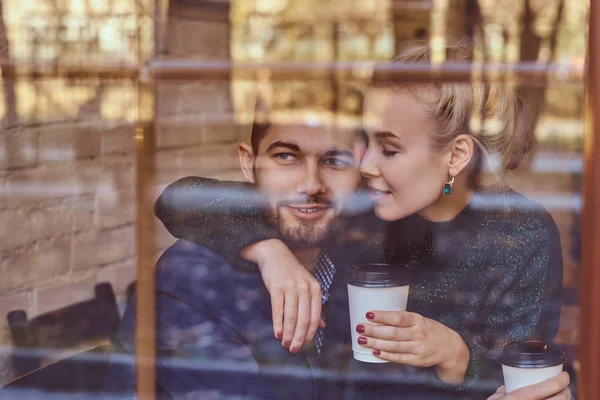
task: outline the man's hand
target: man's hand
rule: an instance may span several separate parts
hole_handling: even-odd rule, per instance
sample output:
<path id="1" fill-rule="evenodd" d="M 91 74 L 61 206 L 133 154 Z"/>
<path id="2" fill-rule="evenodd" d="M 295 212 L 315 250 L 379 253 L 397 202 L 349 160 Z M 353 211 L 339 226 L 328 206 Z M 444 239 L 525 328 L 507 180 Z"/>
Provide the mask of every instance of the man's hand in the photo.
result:
<path id="1" fill-rule="evenodd" d="M 274 334 L 284 347 L 289 348 L 292 353 L 298 352 L 303 344 L 313 339 L 319 326 L 324 327 L 324 323 L 321 319 L 321 288 L 319 284 L 314 278 L 301 264 L 285 244 L 277 239 L 270 239 L 247 247 L 239 254 L 244 258 L 259 265 L 263 281 L 271 297 L 272 313 Z"/>
<path id="2" fill-rule="evenodd" d="M 555 377 L 534 385 L 529 386 L 518 389 L 506 395 L 505 387 L 501 386 L 494 395 L 490 396 L 487 400 L 540 400 L 544 399 L 553 400 L 570 400 L 572 396 L 569 387 L 570 378 L 567 372 L 563 372 Z"/>

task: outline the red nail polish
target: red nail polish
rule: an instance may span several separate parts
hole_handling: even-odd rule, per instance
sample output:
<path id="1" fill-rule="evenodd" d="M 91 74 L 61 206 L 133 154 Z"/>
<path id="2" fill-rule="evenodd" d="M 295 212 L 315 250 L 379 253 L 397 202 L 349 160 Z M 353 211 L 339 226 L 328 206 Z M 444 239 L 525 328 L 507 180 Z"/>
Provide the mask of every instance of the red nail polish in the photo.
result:
<path id="1" fill-rule="evenodd" d="M 290 341 L 286 341 L 283 346 L 286 348 L 290 348 L 289 347 L 291 343 Z"/>
<path id="2" fill-rule="evenodd" d="M 359 337 L 358 340 L 358 344 L 362 345 L 366 345 L 367 343 L 367 339 L 364 337 Z"/>
<path id="3" fill-rule="evenodd" d="M 278 332 L 276 336 L 276 337 L 278 340 L 282 340 L 282 332 Z"/>
<path id="4" fill-rule="evenodd" d="M 378 356 L 381 354 L 380 350 L 375 349 L 372 351 L 373 355 Z"/>
<path id="5" fill-rule="evenodd" d="M 375 317 L 373 312 L 367 312 L 366 314 L 366 318 L 372 320 L 370 319 L 374 319 L 374 317 Z"/>
<path id="6" fill-rule="evenodd" d="M 359 333 L 364 333 L 365 329 L 366 328 L 362 325 L 357 325 L 356 330 Z"/>
<path id="7" fill-rule="evenodd" d="M 293 354 L 296 354 L 297 353 L 299 349 L 298 348 L 294 346 L 295 347 L 290 348 L 290 352 Z"/>

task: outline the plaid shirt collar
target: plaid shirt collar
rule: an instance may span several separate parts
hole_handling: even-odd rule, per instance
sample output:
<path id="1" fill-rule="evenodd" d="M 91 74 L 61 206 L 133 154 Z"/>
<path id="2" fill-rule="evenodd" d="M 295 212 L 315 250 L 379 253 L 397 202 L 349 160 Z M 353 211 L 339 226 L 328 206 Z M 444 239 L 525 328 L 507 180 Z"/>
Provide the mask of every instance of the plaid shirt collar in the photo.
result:
<path id="1" fill-rule="evenodd" d="M 329 297 L 329 290 L 333 281 L 333 278 L 336 271 L 335 266 L 325 252 L 321 252 L 317 261 L 317 265 L 315 270 L 313 273 L 314 278 L 318 281 L 321 286 L 322 292 L 322 304 L 326 303 Z M 318 354 L 321 354 L 321 351 L 323 343 L 324 334 L 323 329 L 319 328 L 318 327 L 315 338 L 315 343 Z M 325 319 L 324 309 L 323 307 L 322 316 Z"/>
<path id="2" fill-rule="evenodd" d="M 316 268 L 312 275 L 314 276 L 316 280 L 320 283 L 322 291 L 322 304 L 325 304 L 329 297 L 329 290 L 331 286 L 336 269 L 334 265 L 330 259 L 325 252 L 321 252 L 318 258 Z"/>

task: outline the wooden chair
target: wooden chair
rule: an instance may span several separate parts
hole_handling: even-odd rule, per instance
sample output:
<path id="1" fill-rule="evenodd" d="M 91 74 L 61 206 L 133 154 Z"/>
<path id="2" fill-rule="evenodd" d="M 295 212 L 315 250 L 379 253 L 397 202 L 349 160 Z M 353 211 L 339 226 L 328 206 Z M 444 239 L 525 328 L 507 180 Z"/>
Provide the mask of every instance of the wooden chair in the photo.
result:
<path id="1" fill-rule="evenodd" d="M 69 349 L 89 349 L 95 347 L 99 349 L 107 349 L 106 344 L 112 342 L 119 326 L 120 318 L 114 293 L 110 284 L 105 282 L 95 286 L 95 298 L 38 316 L 33 319 L 29 320 L 24 310 L 11 311 L 7 316 L 9 327 L 12 335 L 14 346 L 12 357 L 12 361 L 14 376 L 20 376 L 34 370 L 38 369 L 54 357 L 62 358 L 59 353 Z"/>

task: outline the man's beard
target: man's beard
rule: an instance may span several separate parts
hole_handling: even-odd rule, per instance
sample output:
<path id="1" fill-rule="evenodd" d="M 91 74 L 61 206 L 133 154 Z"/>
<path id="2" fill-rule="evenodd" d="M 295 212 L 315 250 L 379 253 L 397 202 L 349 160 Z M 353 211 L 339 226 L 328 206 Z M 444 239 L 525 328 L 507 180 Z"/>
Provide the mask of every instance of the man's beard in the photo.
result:
<path id="1" fill-rule="evenodd" d="M 285 242 L 290 248 L 297 249 L 308 249 L 321 247 L 330 239 L 331 239 L 336 231 L 339 224 L 338 218 L 334 217 L 324 221 L 320 219 L 312 220 L 303 220 L 295 219 L 290 221 L 291 218 L 285 218 L 282 214 L 282 208 L 288 204 L 306 204 L 326 206 L 333 208 L 334 206 L 330 200 L 318 196 L 281 202 L 272 209 L 271 220 L 274 226 L 281 234 Z"/>

